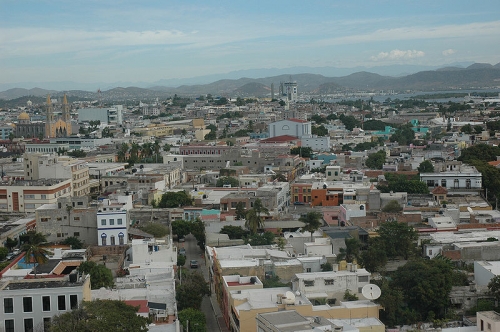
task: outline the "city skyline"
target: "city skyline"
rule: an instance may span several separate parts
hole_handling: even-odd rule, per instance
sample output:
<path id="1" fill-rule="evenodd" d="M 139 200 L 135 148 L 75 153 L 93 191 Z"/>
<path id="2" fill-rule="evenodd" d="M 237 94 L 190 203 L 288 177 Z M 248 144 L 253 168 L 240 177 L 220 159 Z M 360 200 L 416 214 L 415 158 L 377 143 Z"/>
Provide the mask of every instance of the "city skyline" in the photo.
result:
<path id="1" fill-rule="evenodd" d="M 483 1 L 480 6 L 473 6 L 470 1 L 420 1 L 416 3 L 408 1 L 357 1 L 343 2 L 321 1 L 304 2 L 294 1 L 283 2 L 193 1 L 188 3 L 177 1 L 149 1 L 139 4 L 134 1 L 90 1 L 82 2 L 58 1 L 6 1 L 1 6 L 5 14 L 0 27 L 0 83 L 63 81 L 87 82 L 151 81 L 226 73 L 233 71 L 264 68 L 283 68 L 300 66 L 345 68 L 361 66 L 368 67 L 396 65 L 443 65 L 460 62 L 484 62 L 494 64 L 500 62 L 498 41 L 500 2 Z"/>

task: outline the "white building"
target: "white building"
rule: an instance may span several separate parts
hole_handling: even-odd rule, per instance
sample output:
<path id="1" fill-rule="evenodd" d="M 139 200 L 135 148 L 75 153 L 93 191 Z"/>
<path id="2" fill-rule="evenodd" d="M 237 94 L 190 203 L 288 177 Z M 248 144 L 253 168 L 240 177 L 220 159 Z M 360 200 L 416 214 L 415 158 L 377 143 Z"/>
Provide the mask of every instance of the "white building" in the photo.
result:
<path id="1" fill-rule="evenodd" d="M 357 264 L 352 264 L 351 271 L 344 270 L 340 271 L 319 272 L 311 273 L 302 273 L 296 274 L 292 281 L 292 288 L 294 292 L 299 292 L 311 301 L 315 299 L 326 299 L 328 304 L 340 304 L 347 289 L 352 294 L 356 294 L 360 299 L 364 299 L 361 293 L 362 287 L 370 283 L 370 273 L 364 269 L 358 269 L 354 266 Z"/>
<path id="2" fill-rule="evenodd" d="M 311 129 L 311 122 L 304 120 L 296 119 L 292 118 L 292 119 L 278 121 L 273 123 L 269 124 L 269 138 L 286 135 L 292 136 L 300 138 L 304 136 L 309 136 L 312 134 Z"/>
<path id="3" fill-rule="evenodd" d="M 152 239 L 133 239 L 131 248 L 127 252 L 127 259 L 125 264 L 129 269 L 134 269 L 138 267 L 153 268 L 157 269 L 164 268 L 170 269 L 177 264 L 177 249 L 173 244 L 170 238 L 166 240 Z"/>
<path id="4" fill-rule="evenodd" d="M 99 208 L 99 212 L 97 212 L 97 227 L 99 246 L 105 246 L 109 245 L 113 246 L 118 245 L 123 245 L 127 243 L 128 235 L 128 210 L 132 208 L 132 196 L 118 196 L 114 199 L 105 199 Z"/>
<path id="5" fill-rule="evenodd" d="M 482 188 L 482 174 L 473 166 L 461 165 L 460 170 L 452 170 L 436 173 L 424 173 L 420 174 L 420 180 L 426 183 L 429 188 L 441 186 L 445 188 L 450 192 L 458 193 L 462 192 L 470 194 L 471 191 L 480 191 Z"/>
<path id="6" fill-rule="evenodd" d="M 51 321 L 53 316 L 59 315 L 77 308 L 82 301 L 91 301 L 90 276 L 85 276 L 79 277 L 75 274 L 70 278 L 29 279 L 5 281 L 0 284 L 0 301 L 1 305 L 0 316 L 0 331 L 10 332 L 25 331 L 40 331 L 44 330 L 44 325 Z"/>
<path id="7" fill-rule="evenodd" d="M 81 123 L 99 120 L 101 124 L 112 125 L 121 125 L 123 122 L 122 113 L 122 109 L 121 105 L 107 108 L 84 108 L 78 109 L 78 122 Z"/>
<path id="8" fill-rule="evenodd" d="M 304 147 L 309 147 L 314 151 L 330 151 L 330 137 L 328 136 L 319 136 L 313 135 L 311 136 L 305 136 L 301 137 L 301 146 Z"/>
<path id="9" fill-rule="evenodd" d="M 354 217 L 366 217 L 366 205 L 364 204 L 341 204 L 340 207 L 339 212 L 339 216 L 338 218 L 341 225 L 343 221 L 345 225 L 348 225 L 351 218 Z M 346 200 L 346 195 L 344 192 L 344 200 Z"/>
<path id="10" fill-rule="evenodd" d="M 500 275 L 500 261 L 474 261 L 474 277 L 476 285 L 481 286 L 487 286 L 491 279 L 499 275 Z"/>

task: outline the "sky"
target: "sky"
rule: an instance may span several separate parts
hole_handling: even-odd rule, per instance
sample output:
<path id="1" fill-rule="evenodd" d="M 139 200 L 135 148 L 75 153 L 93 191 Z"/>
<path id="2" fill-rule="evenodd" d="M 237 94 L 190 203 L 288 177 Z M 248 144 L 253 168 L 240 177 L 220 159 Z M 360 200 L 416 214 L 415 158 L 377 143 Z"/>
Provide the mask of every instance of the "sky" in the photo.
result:
<path id="1" fill-rule="evenodd" d="M 424 0 L 415 1 L 353 0 L 298 1 L 188 0 L 130 0 L 64 0 L 58 1 L 0 0 L 0 83 L 73 81 L 78 82 L 152 82 L 162 79 L 185 78 L 250 69 L 269 68 L 285 68 L 298 66 L 350 68 L 360 66 L 371 67 L 397 64 L 410 65 L 443 65 L 460 62 L 476 62 L 496 64 L 500 61 L 500 1 Z"/>

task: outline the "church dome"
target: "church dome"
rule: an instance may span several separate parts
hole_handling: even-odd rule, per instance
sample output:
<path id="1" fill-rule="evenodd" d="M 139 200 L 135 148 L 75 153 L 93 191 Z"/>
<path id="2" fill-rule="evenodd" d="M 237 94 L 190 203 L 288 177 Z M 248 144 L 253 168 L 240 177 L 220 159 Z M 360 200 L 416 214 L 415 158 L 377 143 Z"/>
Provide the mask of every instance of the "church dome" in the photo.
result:
<path id="1" fill-rule="evenodd" d="M 25 112 L 23 112 L 18 116 L 18 120 L 30 120 L 30 116 Z"/>

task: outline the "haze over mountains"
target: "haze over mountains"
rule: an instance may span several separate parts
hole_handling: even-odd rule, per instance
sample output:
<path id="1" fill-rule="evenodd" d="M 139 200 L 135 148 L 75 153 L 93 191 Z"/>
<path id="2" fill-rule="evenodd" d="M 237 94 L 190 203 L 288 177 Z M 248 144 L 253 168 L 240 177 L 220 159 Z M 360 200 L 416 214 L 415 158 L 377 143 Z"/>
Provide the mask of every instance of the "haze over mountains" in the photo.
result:
<path id="1" fill-rule="evenodd" d="M 375 73 L 366 71 L 357 71 L 343 76 L 329 77 L 328 73 L 348 70 L 330 67 L 324 68 L 318 68 L 300 67 L 284 69 L 262 69 L 250 71 L 240 71 L 227 74 L 205 76 L 190 79 L 168 80 L 163 80 L 153 83 L 117 84 L 108 89 L 101 86 L 86 89 L 72 90 L 81 84 L 70 82 L 47 83 L 37 88 L 27 89 L 19 87 L 9 89 L 0 93 L 0 99 L 9 100 L 25 96 L 45 96 L 49 93 L 56 96 L 65 92 L 70 96 L 81 98 L 97 98 L 96 88 L 102 89 L 102 98 L 117 100 L 135 98 L 150 98 L 170 96 L 174 94 L 190 96 L 197 96 L 205 94 L 250 97 L 270 96 L 272 82 L 277 95 L 279 82 L 291 80 L 298 82 L 299 91 L 314 94 L 328 94 L 345 91 L 393 90 L 400 91 L 410 90 L 425 91 L 459 89 L 470 89 L 495 88 L 500 86 L 500 63 L 495 65 L 479 63 L 474 63 L 464 68 L 461 64 L 440 68 L 427 69 L 401 76 Z M 376 69 L 381 72 L 400 72 L 404 69 L 409 70 L 407 66 L 379 67 Z M 245 73 L 260 78 L 243 77 Z M 285 72 L 278 75 L 269 76 L 279 72 Z M 208 82 L 197 84 L 193 82 Z M 194 83 L 188 85 L 189 80 Z M 125 88 L 116 86 L 130 86 Z M 56 88 L 60 85 L 65 87 Z"/>

